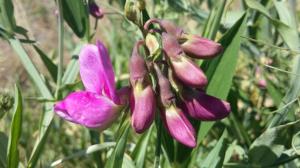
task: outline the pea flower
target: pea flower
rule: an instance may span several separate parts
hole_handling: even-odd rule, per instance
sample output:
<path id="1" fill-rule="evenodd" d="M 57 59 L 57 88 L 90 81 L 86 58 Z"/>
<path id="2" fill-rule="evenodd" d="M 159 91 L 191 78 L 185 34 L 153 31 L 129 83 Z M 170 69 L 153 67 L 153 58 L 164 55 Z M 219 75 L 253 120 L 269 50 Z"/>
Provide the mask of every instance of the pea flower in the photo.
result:
<path id="1" fill-rule="evenodd" d="M 85 88 L 85 91 L 77 91 L 69 94 L 66 98 L 61 101 L 57 102 L 54 107 L 55 113 L 62 118 L 74 123 L 82 125 L 89 128 L 100 130 L 100 131 L 105 129 L 111 125 L 113 121 L 115 121 L 118 116 L 123 106 L 121 104 L 115 88 L 115 77 L 112 66 L 107 49 L 105 47 L 99 40 L 96 45 L 89 44 L 84 46 L 81 51 L 79 55 L 80 74 L 83 84 Z"/>
<path id="2" fill-rule="evenodd" d="M 130 61 L 130 82 L 132 86 L 132 95 L 130 99 L 130 106 L 132 114 L 131 124 L 137 133 L 141 133 L 148 129 L 152 123 L 154 119 L 155 115 L 155 101 L 154 92 L 148 78 L 148 72 L 145 60 L 141 56 L 138 51 L 140 45 L 144 44 L 144 41 L 138 41 L 135 45 L 133 49 L 132 55 Z"/>
<path id="3" fill-rule="evenodd" d="M 182 49 L 174 36 L 171 35 L 166 33 L 162 33 L 162 42 L 163 48 L 166 54 L 169 58 L 171 63 L 171 65 L 177 78 L 182 81 L 186 85 L 200 88 L 204 87 L 207 83 L 207 79 L 203 71 L 198 67 L 190 60 L 186 57 Z"/>
<path id="4" fill-rule="evenodd" d="M 208 95 L 203 91 L 198 89 L 185 88 L 182 90 L 184 90 L 182 94 L 183 98 L 183 102 L 186 108 L 186 113 L 193 118 L 196 119 L 204 121 L 213 121 L 222 119 L 229 115 L 229 114 L 231 110 L 230 105 L 228 102 L 224 101 L 212 96 Z"/>
<path id="5" fill-rule="evenodd" d="M 196 142 L 195 131 L 192 125 L 187 118 L 183 112 L 181 108 L 177 107 L 176 102 L 176 98 L 174 94 L 171 89 L 171 85 L 169 81 L 162 73 L 157 65 L 154 66 L 157 75 L 160 94 L 160 98 L 163 108 L 159 111 L 161 111 L 161 117 L 163 121 L 165 127 L 168 131 L 172 137 L 181 143 L 189 147 L 194 147 L 196 146 Z"/>
<path id="6" fill-rule="evenodd" d="M 208 39 L 201 37 L 197 35 L 192 35 L 183 33 L 180 38 L 180 40 L 181 46 L 184 52 L 189 56 L 193 58 L 200 59 L 207 59 L 212 58 L 216 56 L 223 51 L 223 47 L 220 44 Z"/>

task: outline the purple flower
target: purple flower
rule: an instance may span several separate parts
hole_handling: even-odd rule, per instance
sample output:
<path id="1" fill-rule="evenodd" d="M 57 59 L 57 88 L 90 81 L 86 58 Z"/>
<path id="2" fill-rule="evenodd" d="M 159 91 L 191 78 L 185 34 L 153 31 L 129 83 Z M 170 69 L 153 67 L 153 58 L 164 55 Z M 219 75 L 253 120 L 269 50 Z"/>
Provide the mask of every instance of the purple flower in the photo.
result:
<path id="1" fill-rule="evenodd" d="M 190 60 L 184 56 L 184 53 L 180 45 L 177 41 L 175 37 L 169 34 L 163 32 L 162 36 L 163 44 L 163 48 L 166 54 L 170 59 L 171 65 L 176 76 L 180 81 L 189 86 L 201 88 L 205 86 L 207 83 L 207 79 L 203 71 Z"/>
<path id="2" fill-rule="evenodd" d="M 212 96 L 208 95 L 203 91 L 202 91 L 195 89 L 184 89 L 183 96 L 183 102 L 186 108 L 186 113 L 187 113 L 192 117 L 199 120 L 206 121 L 213 121 L 222 119 L 229 115 L 229 114 L 231 110 L 230 105 L 228 102 L 224 101 Z"/>
<path id="3" fill-rule="evenodd" d="M 187 146 L 192 148 L 196 146 L 196 140 L 195 131 L 192 125 L 189 121 L 184 114 L 181 109 L 173 105 L 170 105 L 172 106 L 166 108 L 166 110 L 161 112 L 164 123 L 164 125 L 173 138 L 174 138 L 181 143 Z"/>
<path id="4" fill-rule="evenodd" d="M 98 19 L 102 18 L 104 14 L 101 8 L 99 8 L 99 6 L 94 2 L 90 2 L 89 5 L 89 11 L 92 16 Z"/>
<path id="5" fill-rule="evenodd" d="M 103 44 L 98 41 L 96 46 L 90 44 L 83 47 L 79 55 L 80 73 L 81 78 L 83 83 L 85 87 L 85 91 L 78 91 L 71 93 L 63 100 L 56 103 L 54 107 L 55 112 L 61 117 L 69 121 L 94 129 L 103 130 L 110 126 L 112 122 L 116 120 L 122 107 L 123 107 L 120 102 L 119 97 L 116 93 L 114 76 L 113 68 L 107 50 Z"/>
<path id="6" fill-rule="evenodd" d="M 148 129 L 152 123 L 154 119 L 155 115 L 155 98 L 153 89 L 148 78 L 148 72 L 145 61 L 140 55 L 138 51 L 140 45 L 144 44 L 144 41 L 138 41 L 135 45 L 133 49 L 132 55 L 130 59 L 130 80 L 132 88 L 132 94 L 130 98 L 130 106 L 132 114 L 132 118 L 131 123 L 133 127 L 137 133 L 141 133 Z"/>
<path id="7" fill-rule="evenodd" d="M 220 44 L 208 39 L 200 37 L 201 36 L 196 35 L 192 35 L 182 34 L 181 39 L 184 39 L 184 41 L 181 45 L 182 48 L 185 53 L 189 56 L 194 58 L 207 59 L 212 58 L 216 56 L 224 50 Z"/>
<path id="8" fill-rule="evenodd" d="M 184 114 L 181 109 L 176 106 L 176 98 L 174 94 L 171 89 L 171 86 L 169 81 L 162 73 L 157 65 L 154 66 L 157 75 L 160 94 L 160 97 L 163 108 L 161 110 L 161 116 L 163 120 L 164 125 L 173 138 L 185 145 L 190 147 L 194 147 L 196 146 L 196 142 L 195 131 L 191 124 Z"/>

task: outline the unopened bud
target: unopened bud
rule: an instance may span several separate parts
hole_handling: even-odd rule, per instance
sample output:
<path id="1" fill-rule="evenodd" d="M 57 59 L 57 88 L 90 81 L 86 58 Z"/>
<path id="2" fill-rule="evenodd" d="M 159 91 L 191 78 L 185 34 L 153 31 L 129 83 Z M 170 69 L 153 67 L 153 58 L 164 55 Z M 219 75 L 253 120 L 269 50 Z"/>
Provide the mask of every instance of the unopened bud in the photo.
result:
<path id="1" fill-rule="evenodd" d="M 181 46 L 183 50 L 188 56 L 199 59 L 207 59 L 212 58 L 216 56 L 224 50 L 220 44 L 208 39 L 195 35 L 184 35 L 185 39 L 185 40 L 181 45 Z"/>
<path id="2" fill-rule="evenodd" d="M 102 9 L 100 8 L 99 7 L 94 1 L 93 1 L 89 3 L 89 11 L 92 16 L 98 19 L 102 18 L 104 14 L 103 13 Z"/>

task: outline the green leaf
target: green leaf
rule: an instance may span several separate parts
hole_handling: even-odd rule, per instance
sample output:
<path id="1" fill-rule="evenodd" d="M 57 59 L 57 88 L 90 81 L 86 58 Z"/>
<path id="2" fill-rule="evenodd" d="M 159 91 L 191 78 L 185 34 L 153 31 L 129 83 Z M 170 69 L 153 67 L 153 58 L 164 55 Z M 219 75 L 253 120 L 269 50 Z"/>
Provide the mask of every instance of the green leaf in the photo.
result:
<path id="1" fill-rule="evenodd" d="M 12 47 L 19 57 L 23 65 L 27 72 L 30 76 L 37 87 L 37 88 L 42 96 L 45 98 L 49 99 L 53 99 L 53 97 L 50 91 L 46 85 L 40 74 L 36 68 L 20 42 L 18 39 L 14 39 L 12 37 L 9 41 Z"/>
<path id="2" fill-rule="evenodd" d="M 125 151 L 127 139 L 130 129 L 130 124 L 128 120 L 126 120 L 122 125 L 120 129 L 120 137 L 119 137 L 115 148 L 112 153 L 109 157 L 105 165 L 105 168 L 121 168 L 122 166 L 123 159 Z"/>
<path id="3" fill-rule="evenodd" d="M 39 55 L 41 59 L 51 76 L 53 80 L 53 81 L 57 81 L 57 67 L 49 57 L 39 48 L 35 45 L 33 45 L 34 48 Z"/>
<path id="4" fill-rule="evenodd" d="M 271 80 L 267 79 L 267 87 L 266 85 L 267 90 L 271 97 L 277 107 L 279 106 L 282 100 L 283 96 L 282 94 L 276 86 Z"/>
<path id="5" fill-rule="evenodd" d="M 55 167 L 64 162 L 70 160 L 81 157 L 92 154 L 92 153 L 97 152 L 111 148 L 115 146 L 115 143 L 113 142 L 104 142 L 106 143 L 92 145 L 87 148 L 87 149 L 79 151 L 73 154 L 61 159 L 55 161 L 51 163 L 50 167 Z"/>
<path id="6" fill-rule="evenodd" d="M 220 42 L 224 48 L 223 54 L 210 61 L 204 62 L 203 67 L 207 76 L 209 83 L 206 90 L 208 94 L 217 97 L 221 99 L 226 99 L 230 89 L 232 83 L 232 79 L 235 73 L 235 68 L 237 63 L 238 55 L 241 43 L 241 36 L 244 32 L 246 24 L 246 14 L 244 14 L 234 25 L 231 29 L 229 29 L 225 35 L 221 38 Z M 198 132 L 198 144 L 201 142 L 212 126 L 213 126 L 214 122 L 201 122 L 200 128 Z"/>
<path id="7" fill-rule="evenodd" d="M 22 113 L 23 109 L 22 102 L 22 96 L 18 86 L 15 86 L 15 100 L 13 118 L 12 117 L 11 127 L 8 144 L 7 153 L 7 167 L 12 168 L 17 168 L 19 164 L 19 152 L 18 148 L 19 140 L 21 135 L 22 129 Z"/>
<path id="8" fill-rule="evenodd" d="M 0 167 L 4 167 L 3 168 L 7 167 L 6 164 L 7 157 L 6 154 L 7 156 L 7 151 L 8 139 L 7 135 L 2 132 L 0 132 Z"/>
<path id="9" fill-rule="evenodd" d="M 12 35 L 16 29 L 16 22 L 14 16 L 14 9 L 13 5 L 12 0 L 0 0 L 0 28 L 4 30 L 10 35 Z"/>
<path id="10" fill-rule="evenodd" d="M 133 159 L 136 164 L 136 167 L 140 168 L 144 167 L 144 164 L 146 156 L 147 149 L 149 141 L 153 128 L 153 125 L 148 131 L 141 136 L 138 142 L 131 155 Z"/>
<path id="11" fill-rule="evenodd" d="M 211 11 L 205 25 L 204 30 L 202 34 L 202 36 L 207 38 L 210 39 L 214 40 L 218 30 L 219 29 L 222 17 L 227 0 L 222 0 L 222 2 L 218 2 L 221 4 L 214 5 L 216 6 Z"/>
<path id="12" fill-rule="evenodd" d="M 134 163 L 131 157 L 125 153 L 124 156 L 122 166 L 122 168 L 136 168 L 135 164 Z M 141 167 L 137 167 L 138 168 L 143 168 Z"/>
<path id="13" fill-rule="evenodd" d="M 286 134 L 289 129 L 296 124 L 299 124 L 300 120 L 295 122 L 291 122 L 284 125 L 282 125 L 268 129 L 263 133 L 254 141 L 250 147 L 249 154 L 250 161 L 252 164 L 256 164 L 262 166 L 269 166 L 273 164 L 280 156 L 283 152 L 285 148 L 284 149 L 284 145 L 288 140 Z"/>
<path id="14" fill-rule="evenodd" d="M 83 38 L 84 36 L 87 40 L 89 37 L 89 19 L 87 2 L 83 0 L 75 0 L 77 1 L 71 0 L 66 0 L 62 1 L 63 12 L 63 16 L 65 20 L 70 27 L 73 31 L 79 38 Z"/>
<path id="15" fill-rule="evenodd" d="M 50 102 L 45 104 L 45 108 L 44 111 L 40 125 L 40 134 L 37 140 L 36 141 L 35 145 L 28 162 L 28 167 L 35 167 L 36 164 L 38 160 L 43 149 L 45 143 L 47 139 L 47 136 L 49 132 L 50 125 L 53 119 L 54 115 L 53 107 L 53 103 Z M 73 83 L 74 82 L 79 71 L 78 59 L 77 55 L 75 58 L 71 60 L 63 77 L 63 84 Z M 82 45 L 80 44 L 74 51 L 73 55 L 76 55 L 79 51 Z"/>
<path id="16" fill-rule="evenodd" d="M 206 158 L 201 165 L 198 165 L 202 168 L 217 168 L 222 167 L 223 162 L 225 157 L 226 150 L 228 146 L 227 141 L 226 143 L 225 136 L 226 138 L 228 134 L 226 130 L 225 130 L 219 140 L 215 146 L 210 152 Z"/>

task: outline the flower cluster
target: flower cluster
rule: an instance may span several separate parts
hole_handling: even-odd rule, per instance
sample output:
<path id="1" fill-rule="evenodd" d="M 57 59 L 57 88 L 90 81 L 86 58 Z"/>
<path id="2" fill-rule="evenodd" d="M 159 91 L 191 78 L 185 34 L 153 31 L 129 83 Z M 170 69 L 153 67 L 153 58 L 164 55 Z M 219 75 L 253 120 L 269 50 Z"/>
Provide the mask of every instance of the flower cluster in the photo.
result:
<path id="1" fill-rule="evenodd" d="M 221 119 L 227 116 L 230 111 L 230 106 L 227 102 L 206 94 L 203 89 L 207 84 L 207 79 L 204 73 L 191 59 L 206 59 L 216 57 L 222 50 L 222 45 L 196 35 L 191 35 L 186 33 L 180 28 L 169 21 L 156 19 L 149 19 L 144 26 L 144 30 L 151 38 L 144 40 L 137 41 L 134 45 L 129 63 L 130 77 L 130 88 L 124 88 L 116 91 L 113 68 L 107 50 L 101 42 L 97 42 L 97 45 L 86 45 L 81 51 L 79 56 L 80 74 L 83 83 L 85 87 L 85 91 L 79 91 L 71 93 L 63 100 L 56 103 L 54 109 L 58 115 L 65 119 L 85 126 L 89 128 L 100 130 L 106 129 L 115 121 L 123 107 L 129 105 L 131 113 L 131 124 L 136 133 L 142 133 L 151 126 L 155 117 L 157 111 L 165 127 L 173 138 L 185 145 L 191 147 L 196 147 L 196 141 L 195 131 L 188 118 L 206 121 L 212 121 Z M 160 28 L 154 28 L 150 29 L 150 24 L 158 24 Z M 144 48 L 144 55 L 139 49 Z M 160 44 L 157 39 L 162 39 Z"/>
<path id="2" fill-rule="evenodd" d="M 170 21 L 157 19 L 149 19 L 144 26 L 144 30 L 152 34 L 158 33 L 161 38 L 162 52 L 156 52 L 155 56 L 149 54 L 144 58 L 139 53 L 138 49 L 142 44 L 150 53 L 154 53 L 153 48 L 157 48 L 158 42 L 157 38 L 153 38 L 148 41 L 139 41 L 135 44 L 130 61 L 130 81 L 132 88 L 132 93 L 130 101 L 130 105 L 132 114 L 132 125 L 136 132 L 140 133 L 147 129 L 153 121 L 156 109 L 160 110 L 159 111 L 165 127 L 169 132 L 173 138 L 189 147 L 196 147 L 196 142 L 195 131 L 188 118 L 191 117 L 198 120 L 207 121 L 212 121 L 221 119 L 227 116 L 230 111 L 230 104 L 227 102 L 206 94 L 203 89 L 206 85 L 208 81 L 203 71 L 193 62 L 191 58 L 200 59 L 208 59 L 217 56 L 222 50 L 222 45 L 196 35 L 191 35 L 186 33 L 180 28 L 175 25 Z M 154 23 L 159 24 L 159 29 L 154 28 L 150 30 L 149 26 Z M 151 73 L 154 79 L 150 80 Z M 156 87 L 151 85 L 152 83 L 156 84 Z"/>

